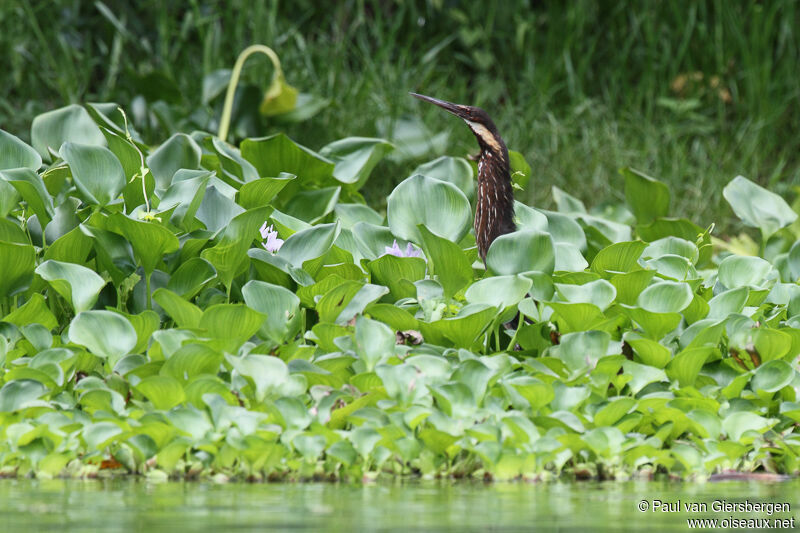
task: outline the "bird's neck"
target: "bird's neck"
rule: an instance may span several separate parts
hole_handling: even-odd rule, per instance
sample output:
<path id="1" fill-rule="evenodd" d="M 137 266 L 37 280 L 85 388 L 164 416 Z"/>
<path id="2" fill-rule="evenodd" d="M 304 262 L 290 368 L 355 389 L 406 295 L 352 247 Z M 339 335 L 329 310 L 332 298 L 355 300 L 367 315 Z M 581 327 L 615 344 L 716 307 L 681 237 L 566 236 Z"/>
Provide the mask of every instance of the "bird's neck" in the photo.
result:
<path id="1" fill-rule="evenodd" d="M 477 205 L 474 223 L 475 234 L 480 257 L 485 261 L 486 254 L 492 242 L 501 235 L 515 231 L 516 227 L 513 221 L 514 213 L 514 201 L 510 173 L 510 168 L 507 150 L 494 151 L 483 149 L 478 164 L 478 184 Z"/>

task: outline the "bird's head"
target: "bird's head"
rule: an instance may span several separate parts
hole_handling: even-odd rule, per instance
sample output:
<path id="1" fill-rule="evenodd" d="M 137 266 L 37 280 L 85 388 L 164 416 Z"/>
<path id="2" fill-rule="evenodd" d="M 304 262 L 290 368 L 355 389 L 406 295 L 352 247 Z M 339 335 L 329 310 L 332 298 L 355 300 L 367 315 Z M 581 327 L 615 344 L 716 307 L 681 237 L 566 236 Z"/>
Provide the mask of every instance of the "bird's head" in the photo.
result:
<path id="1" fill-rule="evenodd" d="M 483 151 L 484 150 L 490 150 L 506 161 L 508 159 L 506 146 L 499 134 L 494 123 L 487 113 L 480 107 L 457 104 L 431 97 L 415 93 L 409 93 L 413 96 L 419 99 L 436 105 L 463 119 L 476 137 Z"/>

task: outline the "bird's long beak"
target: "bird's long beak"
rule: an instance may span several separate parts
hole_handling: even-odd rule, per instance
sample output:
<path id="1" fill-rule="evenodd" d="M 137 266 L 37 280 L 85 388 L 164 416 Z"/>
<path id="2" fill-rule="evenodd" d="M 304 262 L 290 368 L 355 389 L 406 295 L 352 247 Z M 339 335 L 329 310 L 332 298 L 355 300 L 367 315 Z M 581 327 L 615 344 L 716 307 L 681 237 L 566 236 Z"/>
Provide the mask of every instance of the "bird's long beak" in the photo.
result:
<path id="1" fill-rule="evenodd" d="M 435 98 L 411 92 L 411 95 L 419 99 L 436 105 L 442 108 L 463 119 L 465 119 L 465 111 L 463 106 L 442 100 Z"/>

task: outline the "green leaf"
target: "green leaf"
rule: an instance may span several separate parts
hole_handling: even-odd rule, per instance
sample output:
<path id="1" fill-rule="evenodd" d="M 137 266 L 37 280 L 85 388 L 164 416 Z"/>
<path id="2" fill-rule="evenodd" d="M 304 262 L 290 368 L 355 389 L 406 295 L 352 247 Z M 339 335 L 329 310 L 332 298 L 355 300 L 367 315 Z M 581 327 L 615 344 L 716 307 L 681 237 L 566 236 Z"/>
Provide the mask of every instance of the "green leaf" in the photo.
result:
<path id="1" fill-rule="evenodd" d="M 240 344 L 249 339 L 260 329 L 266 318 L 263 314 L 258 312 L 243 304 L 218 304 L 207 308 L 200 319 L 199 328 L 204 329 L 213 337 L 229 339 L 235 339 Z"/>
<path id="2" fill-rule="evenodd" d="M 250 280 L 242 289 L 242 294 L 247 306 L 265 315 L 266 319 L 259 331 L 260 336 L 270 339 L 277 345 L 289 340 L 300 331 L 303 316 L 300 309 L 300 299 L 291 291 L 283 287 L 260 281 Z"/>
<path id="3" fill-rule="evenodd" d="M 633 331 L 629 331 L 624 334 L 624 339 L 631 347 L 642 362 L 647 365 L 658 368 L 663 368 L 668 364 L 672 357 L 670 350 L 663 345 L 651 339 L 646 338 Z"/>
<path id="4" fill-rule="evenodd" d="M 643 388 L 651 383 L 658 382 L 667 381 L 667 376 L 664 370 L 626 360 L 622 365 L 625 375 L 631 376 L 631 380 L 626 384 L 633 394 L 638 394 Z"/>
<path id="5" fill-rule="evenodd" d="M 291 182 L 296 179 L 295 175 L 282 172 L 278 177 L 263 177 L 257 180 L 242 185 L 238 192 L 237 200 L 239 205 L 247 209 L 264 206 L 272 202 L 276 195 Z"/>
<path id="6" fill-rule="evenodd" d="M 171 376 L 166 375 L 150 376 L 143 379 L 133 388 L 147 398 L 157 410 L 168 410 L 185 401 L 186 397 L 184 390 L 180 382 Z"/>
<path id="7" fill-rule="evenodd" d="M 293 174 L 298 177 L 284 190 L 289 198 L 300 186 L 312 183 L 333 185 L 330 181 L 333 175 L 334 163 L 311 150 L 294 142 L 282 133 L 267 137 L 247 139 L 243 140 L 240 146 L 242 156 L 255 166 L 260 176 L 277 176 L 282 172 Z"/>
<path id="8" fill-rule="evenodd" d="M 374 168 L 383 157 L 394 149 L 393 145 L 384 139 L 359 137 L 349 137 L 332 142 L 320 150 L 320 154 L 335 163 L 333 175 L 341 183 L 352 185 L 354 189 L 358 190 L 365 184 Z"/>
<path id="9" fill-rule="evenodd" d="M 456 418 L 465 418 L 470 416 L 476 410 L 476 401 L 472 394 L 471 389 L 464 384 L 455 382 L 438 385 L 429 385 L 428 387 L 438 406 L 446 415 Z M 450 435 L 442 433 L 448 437 L 443 445 L 433 450 L 439 453 L 443 453 L 448 446 L 455 442 L 456 438 Z M 426 441 L 425 437 L 421 434 L 420 436 L 426 444 L 430 442 L 430 438 Z"/>
<path id="10" fill-rule="evenodd" d="M 516 274 L 533 271 L 552 274 L 555 266 L 555 253 L 552 239 L 549 234 L 533 230 L 524 230 L 499 236 L 491 245 L 487 253 L 486 260 L 487 267 L 493 272 L 500 275 Z"/>
<path id="11" fill-rule="evenodd" d="M 469 260 L 458 245 L 429 231 L 427 227 L 419 224 L 418 229 L 421 236 L 425 254 L 429 261 L 432 274 L 436 275 L 445 292 L 445 296 L 451 297 L 473 279 L 473 271 Z"/>
<path id="12" fill-rule="evenodd" d="M 796 373 L 790 364 L 785 361 L 779 360 L 773 360 L 759 366 L 756 370 L 750 383 L 752 390 L 757 393 L 761 392 L 774 393 L 791 384 L 795 377 Z"/>
<path id="13" fill-rule="evenodd" d="M 249 210 L 236 216 L 225 229 L 219 241 L 214 247 L 205 249 L 201 253 L 201 257 L 213 265 L 226 288 L 230 289 L 234 277 L 245 269 L 249 260 L 247 253 L 250 246 L 258 234 L 258 230 L 270 211 L 270 207 L 262 207 Z"/>
<path id="14" fill-rule="evenodd" d="M 300 268 L 305 261 L 318 258 L 324 254 L 330 249 L 338 235 L 340 230 L 338 222 L 330 224 L 321 224 L 298 232 L 290 236 L 283 244 L 278 252 L 278 257 L 285 259 L 294 266 Z"/>
<path id="15" fill-rule="evenodd" d="M 70 168 L 75 185 L 84 200 L 91 204 L 102 207 L 106 206 L 119 196 L 126 183 L 125 175 L 121 164 L 115 155 L 105 147 L 67 142 L 61 147 L 60 154 Z"/>
<path id="16" fill-rule="evenodd" d="M 36 268 L 35 272 L 49 283 L 72 307 L 76 314 L 92 308 L 96 301 L 106 281 L 93 271 L 80 265 L 51 260 L 47 260 Z"/>
<path id="17" fill-rule="evenodd" d="M 731 289 L 716 295 L 708 302 L 709 310 L 707 318 L 714 319 L 720 319 L 727 318 L 730 314 L 739 313 L 743 310 L 748 297 L 749 292 L 746 287 L 740 287 L 735 289 Z"/>
<path id="18" fill-rule="evenodd" d="M 736 176 L 723 190 L 723 195 L 737 215 L 745 225 L 760 229 L 765 240 L 780 229 L 792 223 L 797 219 L 797 215 L 782 198 L 747 179 L 742 176 Z"/>
<path id="19" fill-rule="evenodd" d="M 770 263 L 758 257 L 729 255 L 719 264 L 718 279 L 726 288 L 731 289 L 745 286 L 748 287 L 761 287 L 772 268 Z"/>
<path id="20" fill-rule="evenodd" d="M 1 317 L 2 321 L 17 325 L 19 327 L 34 323 L 43 324 L 48 330 L 52 330 L 58 327 L 58 321 L 48 307 L 44 297 L 38 293 L 34 293 L 28 301 L 4 317 Z"/>
<path id="21" fill-rule="evenodd" d="M 33 278 L 35 263 L 35 251 L 33 247 L 29 245 L 4 242 L 0 241 L 0 285 L 0 297 L 6 297 L 11 296 L 27 288 Z"/>
<path id="22" fill-rule="evenodd" d="M 50 150 L 57 153 L 66 141 L 79 142 L 96 146 L 103 146 L 107 143 L 100 130 L 85 109 L 77 105 L 70 105 L 65 107 L 53 110 L 36 116 L 33 120 L 31 128 L 31 138 L 34 149 L 47 161 L 52 161 Z"/>
<path id="23" fill-rule="evenodd" d="M 462 191 L 452 184 L 421 175 L 415 175 L 400 183 L 387 198 L 387 215 L 389 227 L 396 237 L 422 244 L 422 237 L 417 226 L 423 224 L 432 234 L 457 243 L 467 233 L 472 219 L 469 201 Z"/>
<path id="24" fill-rule="evenodd" d="M 670 195 L 668 187 L 659 181 L 637 170 L 624 168 L 621 172 L 625 178 L 625 195 L 626 201 L 640 224 L 647 224 L 659 217 L 663 217 L 668 214 L 670 202 Z"/>
<path id="25" fill-rule="evenodd" d="M 98 356 L 109 360 L 109 364 L 112 368 L 120 358 L 130 352 L 137 344 L 136 330 L 124 316 L 114 312 L 102 310 L 94 310 L 80 312 L 72 321 L 69 328 L 69 339 L 74 343 L 85 346 L 90 352 Z"/>
<path id="26" fill-rule="evenodd" d="M 758 433 L 763 433 L 768 429 L 774 425 L 777 420 L 762 417 L 752 412 L 746 411 L 736 411 L 726 416 L 722 422 L 723 429 L 730 439 L 735 442 L 739 442 L 745 433 L 750 431 L 754 431 Z"/>
<path id="27" fill-rule="evenodd" d="M 182 133 L 176 133 L 156 149 L 152 151 L 146 160 L 147 165 L 155 180 L 157 190 L 165 190 L 169 188 L 176 172 L 180 169 L 196 169 L 200 167 L 201 149 L 195 141 L 187 135 Z"/>
<path id="28" fill-rule="evenodd" d="M 196 376 L 203 374 L 207 374 L 216 375 L 223 360 L 223 355 L 221 351 L 215 350 L 205 345 L 197 343 L 187 343 L 182 346 L 169 357 L 159 371 L 160 375 L 170 376 L 180 381 L 189 381 Z"/>
<path id="29" fill-rule="evenodd" d="M 389 327 L 382 323 L 360 316 L 356 317 L 355 333 L 356 351 L 360 359 L 364 362 L 367 372 L 373 371 L 378 363 L 394 355 L 396 340 L 395 333 Z"/>
<path id="30" fill-rule="evenodd" d="M 48 390 L 43 384 L 38 381 L 27 379 L 20 379 L 7 382 L 0 390 L 0 412 L 10 412 L 17 411 L 35 403 L 37 399 L 47 394 Z"/>
<path id="31" fill-rule="evenodd" d="M 559 295 L 566 301 L 570 303 L 590 303 L 595 305 L 603 312 L 615 299 L 617 293 L 614 285 L 605 280 L 600 279 L 582 285 L 562 284 L 556 283 L 555 288 Z"/>
<path id="32" fill-rule="evenodd" d="M 793 359 L 797 354 L 790 351 L 792 348 L 792 337 L 786 332 L 773 329 L 759 328 L 753 334 L 753 341 L 756 349 L 760 356 L 763 363 L 783 358 L 788 355 L 791 355 Z"/>
<path id="33" fill-rule="evenodd" d="M 179 247 L 179 242 L 177 238 L 170 230 L 155 222 L 137 221 L 118 212 L 108 217 L 110 229 L 126 238 L 132 247 L 146 274 L 150 275 L 166 254 L 176 251 Z"/>
<path id="34" fill-rule="evenodd" d="M 312 224 L 317 222 L 332 212 L 339 198 L 341 187 L 329 187 L 325 188 L 298 192 L 289 199 L 283 210 L 288 215 Z"/>
<path id="35" fill-rule="evenodd" d="M 0 172 L 0 180 L 4 180 L 15 189 L 36 215 L 42 227 L 46 227 L 55 214 L 52 198 L 46 189 L 40 176 L 35 172 L 26 168 L 7 170 Z"/>
<path id="36" fill-rule="evenodd" d="M 412 283 L 425 277 L 427 265 L 424 259 L 415 257 L 397 257 L 390 254 L 386 254 L 366 264 L 373 282 L 388 287 L 394 300 L 406 297 L 415 297 L 417 288 Z M 449 241 L 443 241 L 451 244 Z"/>
<path id="37" fill-rule="evenodd" d="M 708 358 L 716 351 L 716 347 L 704 346 L 703 347 L 691 348 L 686 349 L 677 354 L 670 363 L 666 366 L 666 372 L 670 379 L 676 379 L 681 387 L 693 386 L 700 371 Z"/>
<path id="38" fill-rule="evenodd" d="M 672 331 L 678 326 L 681 321 L 681 315 L 677 313 L 669 313 L 653 312 L 640 308 L 631 307 L 622 305 L 620 308 L 625 315 L 642 327 L 649 338 L 656 340 L 660 340 L 668 333 Z"/>
<path id="39" fill-rule="evenodd" d="M 611 338 L 608 332 L 600 331 L 581 331 L 562 335 L 560 342 L 556 351 L 559 357 L 571 371 L 584 370 L 587 366 L 593 369 L 599 359 L 606 356 Z"/>
<path id="40" fill-rule="evenodd" d="M 288 367 L 280 358 L 270 356 L 251 354 L 244 357 L 237 357 L 226 353 L 225 358 L 239 374 L 245 377 L 254 388 L 256 401 L 262 402 L 269 395 L 276 394 L 289 377 Z"/>
<path id="41" fill-rule="evenodd" d="M 422 332 L 425 339 L 443 336 L 448 339 L 457 347 L 469 349 L 479 336 L 480 337 L 493 320 L 497 313 L 494 307 L 486 306 L 482 304 L 469 304 L 461 309 L 455 317 L 442 319 L 428 324 L 421 323 Z"/>
<path id="42" fill-rule="evenodd" d="M 686 308 L 691 303 L 694 296 L 690 286 L 687 283 L 667 281 L 661 281 L 646 288 L 639 296 L 637 300 L 638 306 L 647 311 L 654 313 L 674 313 L 679 312 Z"/>
<path id="43" fill-rule="evenodd" d="M 551 188 L 553 199 L 556 204 L 558 212 L 563 213 L 588 213 L 583 202 L 554 185 Z"/>
<path id="44" fill-rule="evenodd" d="M 30 146 L 22 141 L 17 137 L 1 129 L 0 130 L 0 170 L 23 168 L 27 168 L 34 171 L 38 170 L 42 165 L 42 159 L 39 153 Z"/>
<path id="45" fill-rule="evenodd" d="M 410 175 L 416 175 L 418 174 L 448 182 L 454 185 L 464 193 L 470 201 L 474 200 L 475 195 L 474 176 L 473 168 L 467 160 L 461 158 L 446 156 L 442 156 L 434 160 L 423 164 L 417 167 Z"/>
<path id="46" fill-rule="evenodd" d="M 518 304 L 527 294 L 532 284 L 532 280 L 520 275 L 510 275 L 506 276 L 501 276 L 485 278 L 471 285 L 466 291 L 465 296 L 467 302 L 487 304 L 502 309 Z"/>
<path id="47" fill-rule="evenodd" d="M 640 241 L 632 241 L 630 242 L 621 242 L 613 244 L 599 251 L 592 262 L 590 269 L 604 276 L 609 276 L 614 274 L 625 273 L 640 269 L 637 262 L 647 245 Z"/>
<path id="48" fill-rule="evenodd" d="M 193 304 L 182 297 L 167 289 L 163 288 L 158 288 L 153 293 L 152 298 L 174 321 L 177 326 L 183 328 L 197 328 L 203 315 L 203 311 Z"/>
<path id="49" fill-rule="evenodd" d="M 204 286 L 216 277 L 216 271 L 212 265 L 207 261 L 198 257 L 193 257 L 180 265 L 170 277 L 167 288 L 185 298 L 190 299 L 194 297 Z"/>
<path id="50" fill-rule="evenodd" d="M 637 404 L 636 400 L 632 398 L 618 398 L 608 403 L 597 411 L 594 416 L 594 423 L 596 427 L 611 426 L 616 423 L 624 416 L 633 410 Z"/>

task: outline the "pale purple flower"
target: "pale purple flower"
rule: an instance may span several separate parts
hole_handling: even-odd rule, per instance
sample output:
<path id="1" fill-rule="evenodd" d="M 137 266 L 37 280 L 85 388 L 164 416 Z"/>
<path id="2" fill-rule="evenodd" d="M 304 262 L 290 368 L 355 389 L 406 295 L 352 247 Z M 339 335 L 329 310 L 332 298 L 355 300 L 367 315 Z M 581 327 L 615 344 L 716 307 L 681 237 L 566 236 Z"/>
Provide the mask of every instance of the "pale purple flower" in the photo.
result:
<path id="1" fill-rule="evenodd" d="M 267 251 L 274 253 L 280 249 L 284 242 L 284 240 L 278 238 L 278 232 L 274 230 L 272 225 L 267 226 L 266 220 L 259 230 L 262 238 L 266 240 L 263 244 Z"/>
<path id="2" fill-rule="evenodd" d="M 408 243 L 405 252 L 400 248 L 396 239 L 391 247 L 387 246 L 385 248 L 385 253 L 382 255 L 392 255 L 398 257 L 422 257 L 421 251 L 414 248 L 414 246 L 410 243 Z"/>

